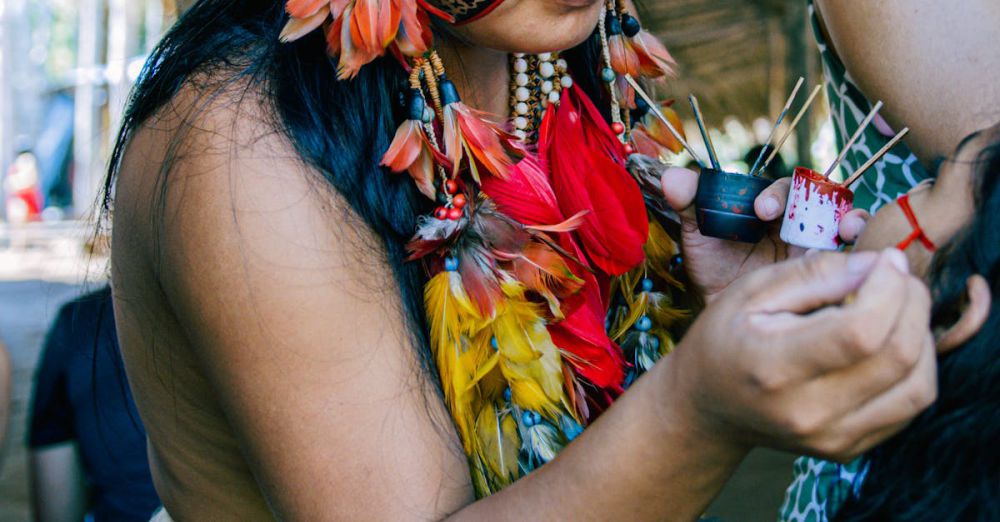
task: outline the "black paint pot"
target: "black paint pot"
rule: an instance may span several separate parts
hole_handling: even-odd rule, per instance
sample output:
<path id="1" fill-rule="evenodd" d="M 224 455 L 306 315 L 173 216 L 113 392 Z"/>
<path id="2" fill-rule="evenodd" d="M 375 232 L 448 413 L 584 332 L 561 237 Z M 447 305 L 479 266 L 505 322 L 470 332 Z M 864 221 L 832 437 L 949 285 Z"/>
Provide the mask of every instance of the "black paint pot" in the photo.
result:
<path id="1" fill-rule="evenodd" d="M 770 179 L 742 174 L 725 172 L 706 168 L 701 171 L 695 204 L 699 229 L 703 235 L 727 240 L 751 243 L 759 242 L 765 235 L 768 225 L 757 217 L 754 208 L 755 198 L 772 183 Z"/>

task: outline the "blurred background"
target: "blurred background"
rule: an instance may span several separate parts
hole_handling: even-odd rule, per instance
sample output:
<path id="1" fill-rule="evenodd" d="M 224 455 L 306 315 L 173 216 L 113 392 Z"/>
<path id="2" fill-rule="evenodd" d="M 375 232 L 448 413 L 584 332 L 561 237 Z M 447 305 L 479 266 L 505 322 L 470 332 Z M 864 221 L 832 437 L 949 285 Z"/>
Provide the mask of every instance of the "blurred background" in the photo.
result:
<path id="1" fill-rule="evenodd" d="M 0 0 L 0 342 L 10 354 L 11 397 L 7 436 L 0 451 L 0 521 L 31 520 L 26 439 L 33 380 L 46 333 L 63 303 L 105 283 L 107 274 L 107 239 L 94 222 L 95 208 L 104 178 L 106 161 L 131 85 L 138 76 L 148 53 L 190 0 Z M 797 78 L 805 77 L 804 91 L 821 81 L 817 53 L 803 0 L 648 0 L 643 5 L 646 25 L 660 34 L 678 61 L 678 78 L 657 94 L 678 99 L 676 106 L 691 137 L 697 135 L 685 98 L 689 92 L 698 96 L 726 170 L 747 170 L 746 153 L 764 140 Z M 791 474 L 791 457 L 761 450 L 752 454 L 709 513 L 734 521 L 773 520 Z M 801 124 L 781 152 L 787 166 L 828 164 L 834 154 L 833 132 L 826 123 L 825 104 L 817 103 L 806 124 Z M 697 150 L 701 140 L 690 140 Z"/>

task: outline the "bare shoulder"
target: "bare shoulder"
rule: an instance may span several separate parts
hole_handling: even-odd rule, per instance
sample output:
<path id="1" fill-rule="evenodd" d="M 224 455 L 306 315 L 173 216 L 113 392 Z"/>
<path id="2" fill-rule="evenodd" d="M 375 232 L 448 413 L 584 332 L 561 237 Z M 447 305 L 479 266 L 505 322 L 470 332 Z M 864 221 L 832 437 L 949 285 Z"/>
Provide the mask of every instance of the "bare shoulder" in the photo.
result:
<path id="1" fill-rule="evenodd" d="M 115 256 L 117 262 L 148 263 L 167 304 L 247 456 L 247 460 L 266 499 L 281 518 L 352 518 L 361 513 L 382 513 L 378 518 L 397 518 L 414 510 L 433 517 L 455 509 L 470 498 L 468 473 L 448 421 L 431 379 L 421 372 L 395 285 L 380 242 L 315 169 L 302 162 L 255 89 L 233 83 L 220 90 L 191 86 L 135 135 L 123 164 L 115 210 L 115 247 L 133 242 L 142 259 Z M 164 170 L 164 157 L 173 158 Z"/>

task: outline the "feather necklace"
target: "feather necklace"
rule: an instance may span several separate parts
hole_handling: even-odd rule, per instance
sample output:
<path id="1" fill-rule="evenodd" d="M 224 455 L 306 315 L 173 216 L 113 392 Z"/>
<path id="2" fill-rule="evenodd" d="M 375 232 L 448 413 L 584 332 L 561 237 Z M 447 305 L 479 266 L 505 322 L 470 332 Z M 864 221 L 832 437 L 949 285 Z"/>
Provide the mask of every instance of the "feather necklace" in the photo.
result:
<path id="1" fill-rule="evenodd" d="M 280 38 L 290 42 L 322 27 L 340 78 L 348 81 L 366 64 L 388 52 L 409 72 L 402 121 L 380 164 L 395 175 L 408 174 L 422 194 L 437 204 L 431 215 L 421 217 L 408 247 L 409 261 L 422 263 L 429 276 L 424 293 L 431 347 L 446 402 L 468 459 L 473 483 L 479 496 L 489 495 L 553 459 L 635 380 L 673 347 L 673 338 L 687 320 L 677 268 L 677 246 L 670 236 L 654 172 L 659 159 L 677 150 L 632 90 L 625 75 L 661 78 L 671 73 L 671 56 L 618 1 L 608 0 L 594 35 L 604 50 L 600 75 L 612 109 L 610 123 L 574 81 L 569 65 L 555 53 L 510 56 L 510 122 L 503 123 L 465 105 L 432 46 L 429 17 L 469 19 L 464 2 L 435 2 L 443 11 L 422 0 L 288 0 L 290 20 Z M 499 2 L 479 2 L 477 13 L 485 13 Z"/>

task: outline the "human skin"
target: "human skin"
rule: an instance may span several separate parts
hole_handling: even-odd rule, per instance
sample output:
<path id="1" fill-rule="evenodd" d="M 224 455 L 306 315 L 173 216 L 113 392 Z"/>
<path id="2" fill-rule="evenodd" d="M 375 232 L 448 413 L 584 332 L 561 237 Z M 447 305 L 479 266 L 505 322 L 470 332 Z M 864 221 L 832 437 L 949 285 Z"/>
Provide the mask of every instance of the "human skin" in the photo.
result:
<path id="1" fill-rule="evenodd" d="M 928 332 L 929 296 L 898 253 L 813 256 L 775 265 L 725 285 L 673 353 L 642 378 L 553 462 L 490 498 L 475 502 L 466 460 L 434 383 L 420 370 L 388 266 L 372 234 L 270 124 L 266 102 L 252 90 L 203 92 L 189 84 L 163 111 L 140 128 L 128 146 L 116 189 L 112 259 L 116 319 L 129 379 L 150 440 L 150 460 L 155 483 L 166 508 L 176 519 L 305 520 L 571 519 L 692 520 L 701 513 L 750 448 L 760 445 L 848 460 L 898 430 L 935 397 L 933 346 Z M 468 45 L 448 44 L 448 70 L 472 63 L 484 74 L 451 74 L 464 92 L 495 92 L 506 86 L 506 59 L 492 71 L 475 57 L 500 53 Z M 509 1 L 494 21 L 526 8 L 542 27 L 553 27 L 576 14 L 582 27 L 592 27 L 601 2 Z M 180 140 L 161 210 L 156 204 L 168 143 Z M 550 50 L 571 47 L 589 34 L 589 29 L 548 43 Z M 503 34 L 489 16 L 464 31 Z"/>
<path id="2" fill-rule="evenodd" d="M 937 158 L 951 154 L 962 139 L 976 131 L 992 126 L 1000 120 L 1000 49 L 996 44 L 997 29 L 1000 25 L 1000 3 L 993 0 L 964 0 L 956 2 L 944 2 L 937 0 L 816 0 L 816 6 L 832 45 L 855 82 L 868 99 L 885 101 L 884 117 L 896 128 L 909 127 L 911 131 L 905 141 L 927 167 Z"/>

